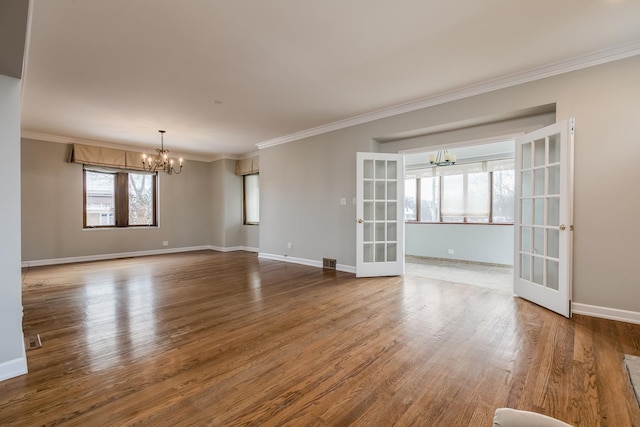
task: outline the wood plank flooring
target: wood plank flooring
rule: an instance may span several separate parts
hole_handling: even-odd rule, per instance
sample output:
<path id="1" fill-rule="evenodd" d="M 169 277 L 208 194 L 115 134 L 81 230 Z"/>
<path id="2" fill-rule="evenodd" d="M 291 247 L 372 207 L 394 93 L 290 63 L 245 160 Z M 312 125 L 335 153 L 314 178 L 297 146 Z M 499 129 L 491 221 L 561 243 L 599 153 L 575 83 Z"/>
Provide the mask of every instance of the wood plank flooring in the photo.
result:
<path id="1" fill-rule="evenodd" d="M 35 268 L 23 272 L 24 333 L 41 335 L 44 347 L 27 352 L 30 374 L 0 383 L 0 425 L 120 426 L 125 425 L 176 426 L 181 425 L 250 426 L 490 426 L 495 408 L 505 406 L 545 413 L 577 426 L 640 426 L 640 412 L 623 365 L 623 353 L 640 355 L 640 326 L 581 316 L 568 320 L 506 293 L 482 288 L 414 277 L 359 279 L 349 274 L 259 259 L 254 254 L 205 251 L 190 253 Z"/>

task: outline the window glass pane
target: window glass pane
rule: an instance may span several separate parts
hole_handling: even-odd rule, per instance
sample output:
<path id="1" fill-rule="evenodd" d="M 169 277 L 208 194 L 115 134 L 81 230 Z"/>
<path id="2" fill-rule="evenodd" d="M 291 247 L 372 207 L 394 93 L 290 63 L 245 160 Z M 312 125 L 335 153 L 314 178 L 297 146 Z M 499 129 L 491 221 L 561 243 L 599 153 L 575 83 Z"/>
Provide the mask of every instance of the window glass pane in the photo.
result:
<path id="1" fill-rule="evenodd" d="M 440 194 L 439 177 L 421 178 L 420 211 L 420 221 L 429 222 L 439 222 L 440 211 L 439 202 Z"/>
<path id="2" fill-rule="evenodd" d="M 545 181 L 545 169 L 536 169 L 538 170 L 534 170 L 534 195 L 544 195 L 544 191 L 545 189 L 544 185 Z"/>
<path id="3" fill-rule="evenodd" d="M 373 223 L 369 222 L 365 222 L 363 225 L 363 241 L 366 242 L 371 242 L 374 240 L 373 235 Z"/>
<path id="4" fill-rule="evenodd" d="M 373 171 L 373 160 L 364 160 L 364 178 L 367 179 L 372 179 L 374 178 Z"/>
<path id="5" fill-rule="evenodd" d="M 556 163 L 560 162 L 560 134 L 556 134 L 549 137 L 549 164 Z"/>
<path id="6" fill-rule="evenodd" d="M 395 262 L 397 259 L 397 247 L 396 243 L 388 243 L 387 246 L 387 261 L 390 262 Z"/>
<path id="7" fill-rule="evenodd" d="M 386 200 L 386 194 L 385 190 L 386 186 L 384 181 L 376 181 L 375 184 L 375 199 L 378 200 Z"/>
<path id="8" fill-rule="evenodd" d="M 363 202 L 364 217 L 364 221 L 373 221 L 374 219 L 374 202 Z"/>
<path id="9" fill-rule="evenodd" d="M 552 260 L 547 260 L 547 281 L 546 286 L 551 289 L 558 290 L 559 288 L 559 262 Z"/>
<path id="10" fill-rule="evenodd" d="M 552 226 L 559 226 L 559 207 L 560 199 L 555 197 L 551 197 L 547 199 L 547 207 L 548 211 L 547 216 L 547 225 Z"/>
<path id="11" fill-rule="evenodd" d="M 468 180 L 468 186 L 466 203 L 464 215 L 468 217 L 467 220 L 470 222 L 488 222 L 489 212 L 490 192 L 489 183 L 489 172 L 479 172 L 477 173 L 469 173 L 467 178 Z"/>
<path id="12" fill-rule="evenodd" d="M 545 141 L 546 140 L 542 139 L 534 142 L 534 166 L 541 166 L 545 165 Z"/>
<path id="13" fill-rule="evenodd" d="M 549 183 L 548 194 L 552 195 L 560 193 L 560 166 L 553 166 L 548 168 L 549 174 Z"/>
<path id="14" fill-rule="evenodd" d="M 378 179 L 385 179 L 386 177 L 386 167 L 385 163 L 387 163 L 383 160 L 376 160 L 375 163 L 375 178 Z"/>
<path id="15" fill-rule="evenodd" d="M 544 286 L 544 263 L 543 258 L 539 257 L 533 257 L 533 282 Z"/>
<path id="16" fill-rule="evenodd" d="M 463 177 L 462 173 L 457 175 L 442 176 L 443 181 L 442 206 L 442 215 L 445 217 L 462 217 L 464 214 L 464 208 Z"/>
<path id="17" fill-rule="evenodd" d="M 547 252 L 546 254 L 548 257 L 559 258 L 559 229 L 547 229 Z"/>
<path id="18" fill-rule="evenodd" d="M 405 179 L 405 189 L 404 212 L 405 212 L 404 219 L 409 221 L 413 221 L 417 220 L 416 201 L 416 178 L 411 178 L 409 179 Z"/>
<path id="19" fill-rule="evenodd" d="M 378 241 L 386 241 L 385 232 L 386 226 L 385 228 L 385 223 L 376 223 L 375 226 L 375 240 Z"/>
<path id="20" fill-rule="evenodd" d="M 529 253 L 531 250 L 531 228 L 529 227 L 522 227 L 521 230 L 521 251 Z"/>
<path id="21" fill-rule="evenodd" d="M 364 193 L 363 198 L 366 200 L 372 200 L 373 198 L 373 181 L 364 181 L 363 184 L 363 191 Z"/>
<path id="22" fill-rule="evenodd" d="M 365 244 L 363 247 L 363 262 L 368 263 L 373 262 L 373 244 Z"/>
<path id="23" fill-rule="evenodd" d="M 387 241 L 396 241 L 398 240 L 397 231 L 397 226 L 395 222 L 390 222 L 392 223 L 387 223 Z"/>
<path id="24" fill-rule="evenodd" d="M 395 161 L 388 161 L 387 164 L 387 176 L 386 174 L 387 179 L 396 179 L 397 173 L 397 162 Z"/>
<path id="25" fill-rule="evenodd" d="M 529 169 L 532 167 L 531 162 L 531 151 L 532 143 L 527 143 L 522 145 L 522 165 L 521 169 L 524 170 Z"/>
<path id="26" fill-rule="evenodd" d="M 154 176 L 145 174 L 128 173 L 128 202 L 129 208 L 128 225 L 154 225 L 153 210 L 153 186 Z"/>
<path id="27" fill-rule="evenodd" d="M 259 174 L 244 175 L 245 193 L 245 223 L 250 224 L 255 224 L 259 223 Z"/>
<path id="28" fill-rule="evenodd" d="M 86 226 L 115 226 L 115 174 L 89 171 L 85 171 L 86 211 Z"/>
<path id="29" fill-rule="evenodd" d="M 397 219 L 397 202 L 393 202 L 389 201 L 387 205 L 387 220 L 392 221 L 396 221 Z"/>
<path id="30" fill-rule="evenodd" d="M 520 266 L 521 272 L 520 277 L 523 279 L 530 281 L 531 279 L 531 272 L 530 255 L 525 254 L 521 254 L 521 262 Z"/>
<path id="31" fill-rule="evenodd" d="M 536 198 L 538 199 L 534 199 L 534 222 L 533 220 L 534 225 L 544 225 L 544 203 L 545 199 L 543 198 Z"/>
<path id="32" fill-rule="evenodd" d="M 493 194 L 492 207 L 493 223 L 514 223 L 514 212 L 515 202 L 514 198 L 515 190 L 515 170 L 502 170 L 493 172 L 492 190 Z"/>

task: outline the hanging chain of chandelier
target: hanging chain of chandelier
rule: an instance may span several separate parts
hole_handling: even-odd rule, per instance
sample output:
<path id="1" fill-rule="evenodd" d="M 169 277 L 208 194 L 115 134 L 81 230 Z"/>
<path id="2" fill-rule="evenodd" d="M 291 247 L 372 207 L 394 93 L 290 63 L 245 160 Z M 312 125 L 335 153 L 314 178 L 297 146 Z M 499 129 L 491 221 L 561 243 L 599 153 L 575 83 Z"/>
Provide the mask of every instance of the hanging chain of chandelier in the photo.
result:
<path id="1" fill-rule="evenodd" d="M 143 170 L 150 172 L 164 172 L 170 175 L 173 174 L 180 174 L 182 170 L 183 162 L 182 158 L 179 159 L 179 167 L 175 168 L 175 160 L 168 156 L 169 151 L 164 149 L 164 136 L 165 130 L 161 130 L 157 131 L 161 134 L 161 147 L 155 150 L 158 154 L 156 156 L 143 154 L 142 159 Z"/>
<path id="2" fill-rule="evenodd" d="M 442 150 L 437 152 L 437 154 L 429 154 L 429 163 L 434 166 L 450 166 L 456 164 L 457 156 L 448 152 L 448 150 Z"/>

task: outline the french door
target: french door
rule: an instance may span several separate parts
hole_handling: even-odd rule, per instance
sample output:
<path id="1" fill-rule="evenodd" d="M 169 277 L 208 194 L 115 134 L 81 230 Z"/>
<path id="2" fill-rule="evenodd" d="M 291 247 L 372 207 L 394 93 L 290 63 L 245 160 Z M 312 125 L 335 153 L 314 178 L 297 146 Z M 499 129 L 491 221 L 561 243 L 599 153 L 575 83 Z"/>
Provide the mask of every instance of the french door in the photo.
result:
<path id="1" fill-rule="evenodd" d="M 397 154 L 375 153 L 357 153 L 357 176 L 356 273 L 357 277 L 404 275 L 404 157 Z"/>
<path id="2" fill-rule="evenodd" d="M 514 293 L 519 296 L 567 317 L 571 317 L 571 301 L 572 229 L 573 143 L 573 121 L 566 120 L 524 135 L 516 139 L 515 156 L 515 185 L 516 203 L 515 228 Z"/>

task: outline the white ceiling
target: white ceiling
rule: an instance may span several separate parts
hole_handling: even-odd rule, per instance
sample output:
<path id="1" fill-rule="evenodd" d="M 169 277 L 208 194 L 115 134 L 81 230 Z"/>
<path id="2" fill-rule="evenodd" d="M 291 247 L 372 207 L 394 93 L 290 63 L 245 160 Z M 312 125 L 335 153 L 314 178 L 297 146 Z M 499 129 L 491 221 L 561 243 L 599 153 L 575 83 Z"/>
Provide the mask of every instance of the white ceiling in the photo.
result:
<path id="1" fill-rule="evenodd" d="M 22 133 L 57 140 L 67 138 L 148 147 L 159 145 L 158 129 L 166 129 L 165 144 L 172 152 L 206 155 L 235 155 L 256 151 L 256 144 L 392 107 L 598 52 L 631 46 L 640 53 L 640 0 L 549 0 L 527 1 L 501 0 L 334 0 L 312 1 L 288 0 L 34 0 L 23 96 Z"/>

